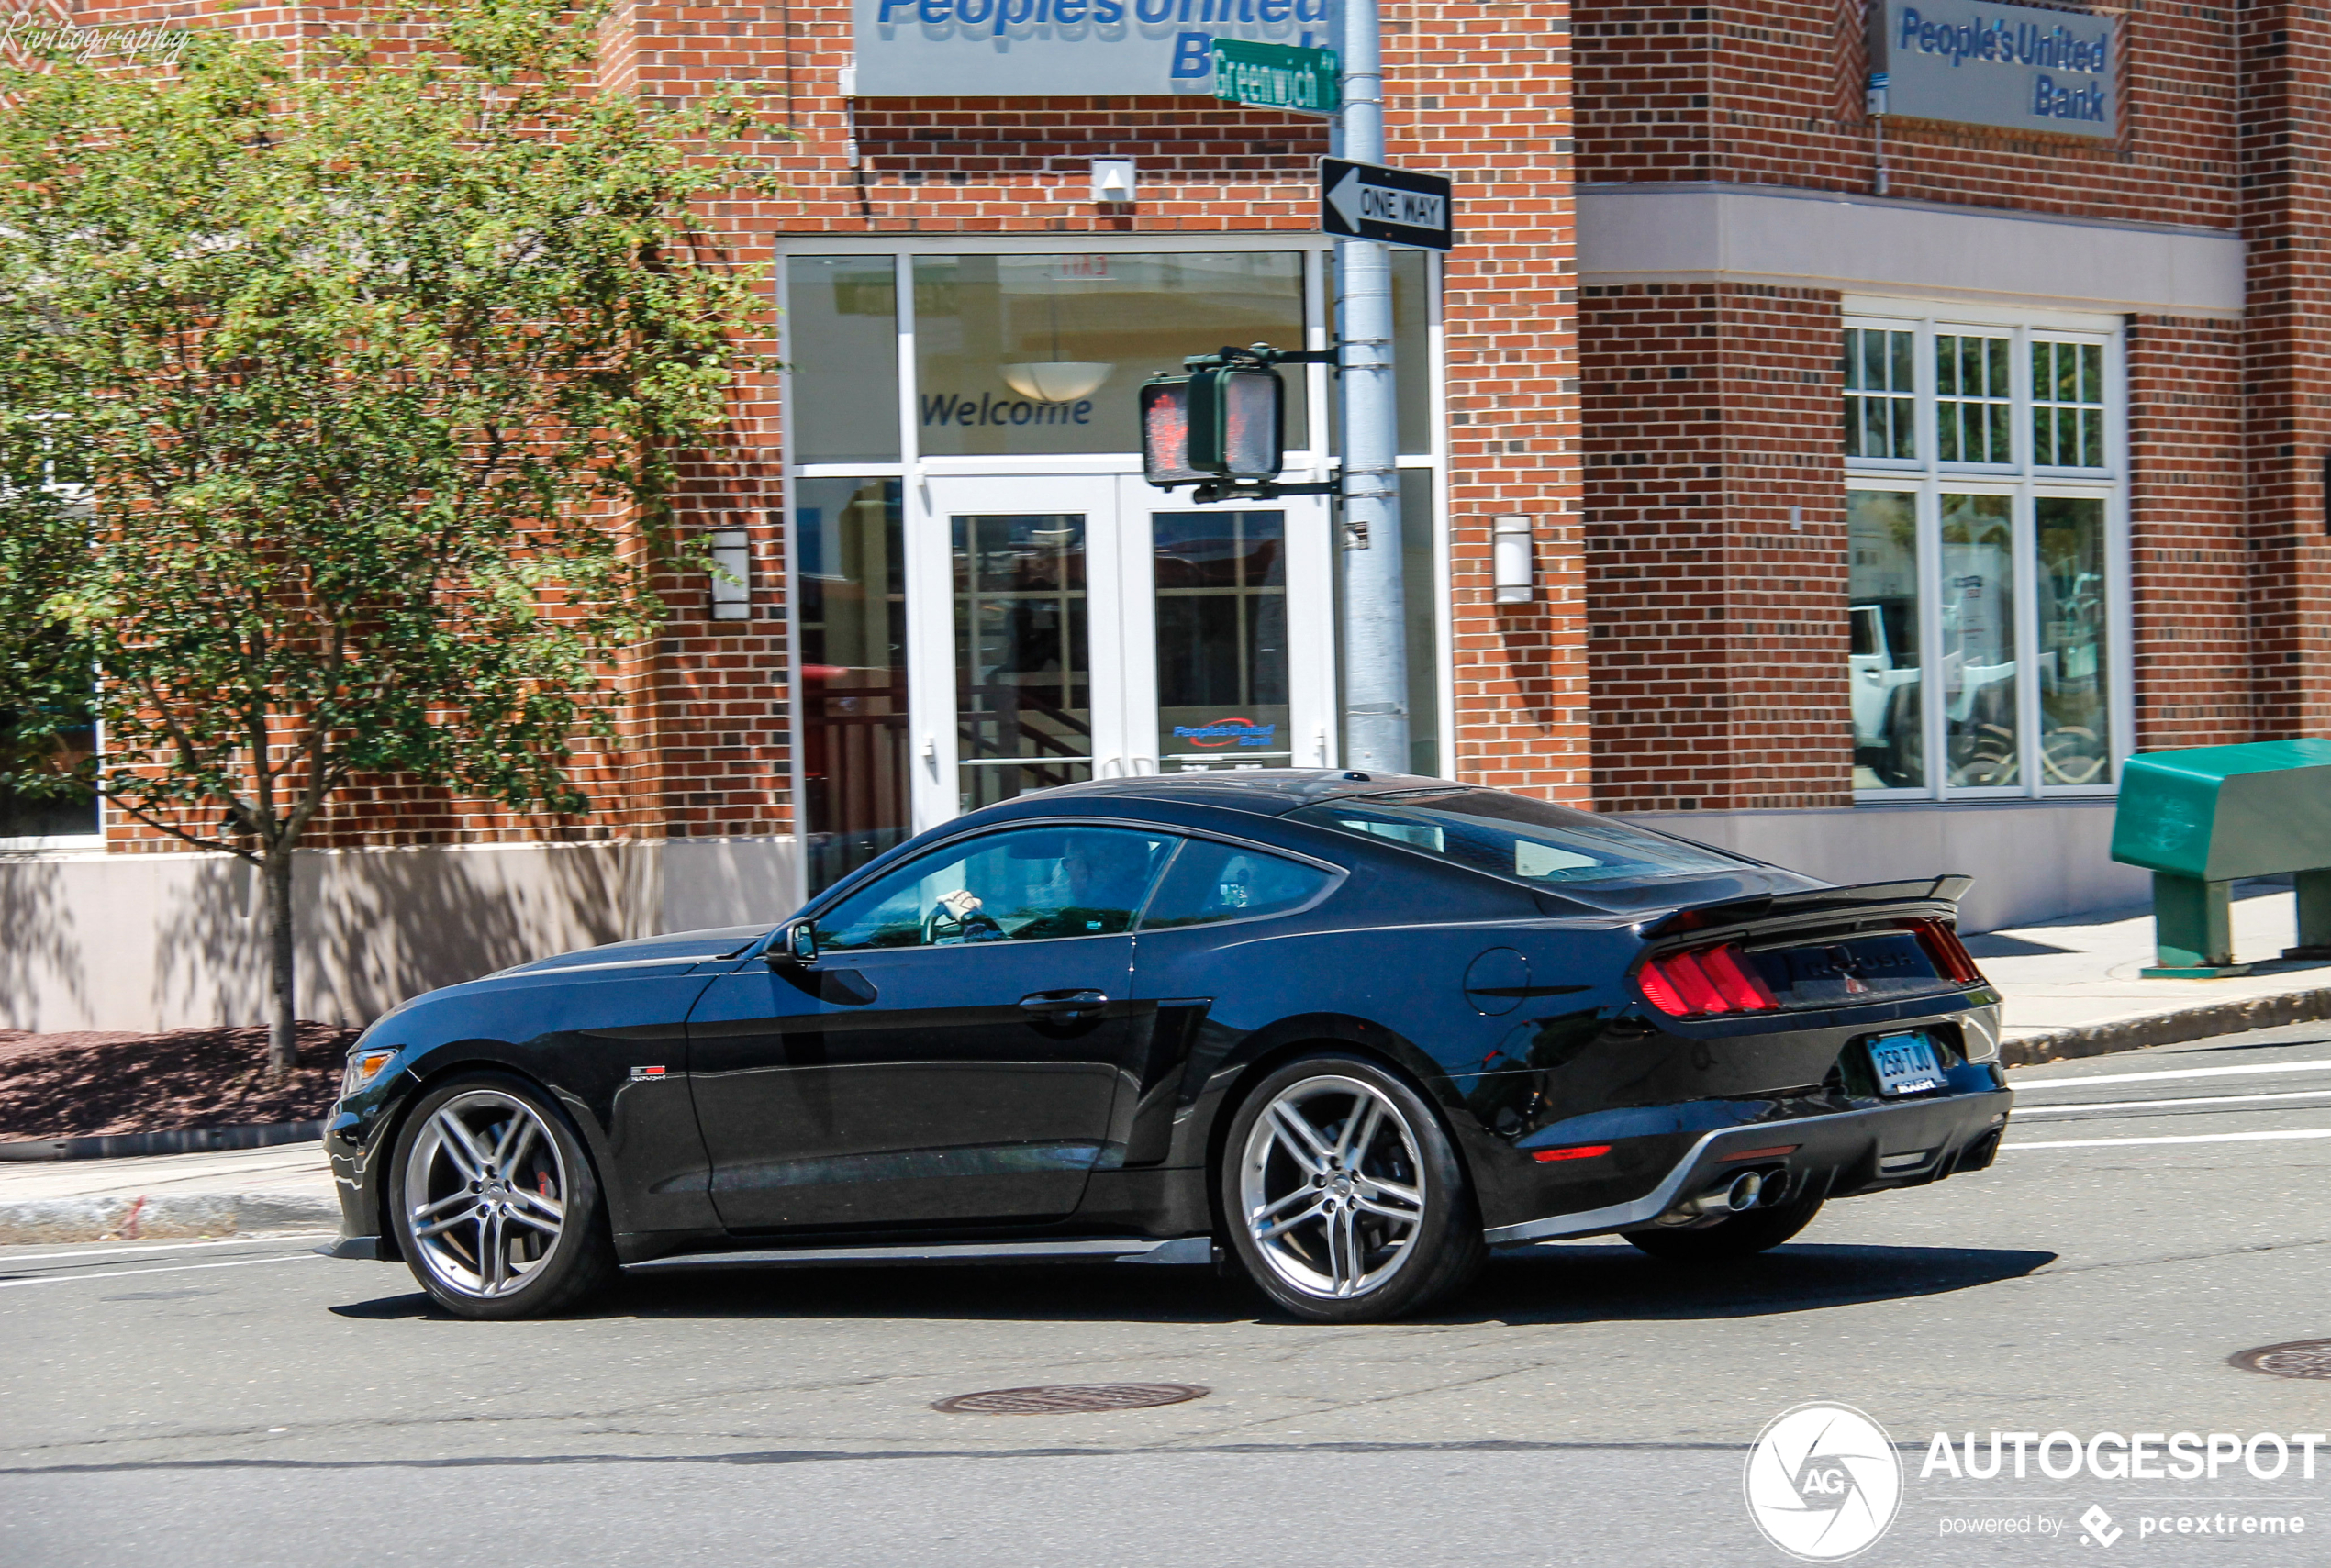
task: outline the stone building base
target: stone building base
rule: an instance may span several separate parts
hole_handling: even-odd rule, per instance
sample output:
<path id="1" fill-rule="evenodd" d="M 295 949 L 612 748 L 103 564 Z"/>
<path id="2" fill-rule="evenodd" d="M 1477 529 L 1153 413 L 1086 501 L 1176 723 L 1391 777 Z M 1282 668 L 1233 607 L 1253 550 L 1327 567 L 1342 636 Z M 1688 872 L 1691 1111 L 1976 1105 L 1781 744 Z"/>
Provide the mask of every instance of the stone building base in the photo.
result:
<path id="1" fill-rule="evenodd" d="M 311 851 L 296 856 L 300 1017 L 362 1025 L 408 996 L 548 954 L 659 932 L 780 919 L 799 902 L 796 843 L 792 838 L 760 838 Z M 254 868 L 222 854 L 0 855 L 0 1028 L 33 1030 L 139 1030 L 258 1023 L 267 1016 L 263 907 Z"/>

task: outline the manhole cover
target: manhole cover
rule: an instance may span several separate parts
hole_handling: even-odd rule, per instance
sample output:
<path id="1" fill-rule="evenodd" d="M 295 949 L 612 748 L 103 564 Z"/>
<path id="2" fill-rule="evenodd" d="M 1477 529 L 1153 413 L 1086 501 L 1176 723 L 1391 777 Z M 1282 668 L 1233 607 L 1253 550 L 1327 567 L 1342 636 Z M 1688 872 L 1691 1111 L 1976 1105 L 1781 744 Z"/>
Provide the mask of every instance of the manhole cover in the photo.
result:
<path id="1" fill-rule="evenodd" d="M 2310 1340 L 2267 1346 L 2240 1351 L 2227 1358 L 2230 1365 L 2270 1375 L 2304 1379 L 2331 1379 L 2331 1340 Z"/>
<path id="2" fill-rule="evenodd" d="M 1210 1389 L 1182 1384 L 1113 1384 L 1044 1385 L 980 1392 L 954 1396 L 934 1402 L 933 1408 L 942 1412 L 988 1414 L 1054 1414 L 1132 1409 L 1168 1405 L 1203 1397 Z"/>

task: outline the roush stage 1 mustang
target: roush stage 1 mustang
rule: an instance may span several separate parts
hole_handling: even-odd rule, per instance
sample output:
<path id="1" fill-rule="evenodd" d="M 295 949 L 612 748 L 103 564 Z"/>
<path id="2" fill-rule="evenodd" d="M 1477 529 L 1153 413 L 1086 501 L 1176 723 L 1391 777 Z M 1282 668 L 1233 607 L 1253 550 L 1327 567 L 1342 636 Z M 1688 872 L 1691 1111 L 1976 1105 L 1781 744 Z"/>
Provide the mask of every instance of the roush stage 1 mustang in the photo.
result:
<path id="1" fill-rule="evenodd" d="M 440 1304 L 469 1318 L 516 1318 L 570 1307 L 628 1269 L 697 1263 L 1088 1257 L 1138 1263 L 1232 1260 L 1285 1311 L 1319 1321 L 1367 1321 L 1418 1308 L 1465 1282 L 1492 1248 L 1614 1232 L 1663 1260 L 1713 1263 L 1785 1242 L 1833 1198 L 1927 1184 L 1991 1164 L 2012 1103 L 1997 1063 L 1998 998 L 1955 935 L 1958 876 L 1846 888 L 1600 817 L 1444 780 L 1341 772 L 1248 770 L 1107 780 L 1024 796 L 951 821 L 867 864 L 785 923 L 635 940 L 530 963 L 407 1002 L 364 1032 L 325 1136 L 346 1221 L 336 1256 L 404 1261 Z"/>

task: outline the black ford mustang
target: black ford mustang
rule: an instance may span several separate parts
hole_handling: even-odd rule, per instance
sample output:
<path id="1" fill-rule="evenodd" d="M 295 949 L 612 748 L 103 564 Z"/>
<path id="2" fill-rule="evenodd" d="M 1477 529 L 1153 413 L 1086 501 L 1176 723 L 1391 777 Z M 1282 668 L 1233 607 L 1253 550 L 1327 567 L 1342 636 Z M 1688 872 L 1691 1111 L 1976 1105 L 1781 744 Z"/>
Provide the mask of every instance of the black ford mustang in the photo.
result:
<path id="1" fill-rule="evenodd" d="M 1602 817 L 1447 781 L 1340 772 L 1243 771 L 1095 782 L 1026 796 L 954 820 L 866 865 L 786 924 L 647 939 L 541 961 L 410 1001 L 365 1031 L 326 1135 L 346 1221 L 336 1256 L 405 1260 L 435 1299 L 465 1317 L 520 1317 L 570 1306 L 619 1273 L 682 1263 L 1089 1256 L 1137 1263 L 1231 1257 L 1285 1310 L 1321 1321 L 1366 1321 L 1416 1308 L 1464 1282 L 1492 1247 L 1613 1232 L 1667 1260 L 1726 1260 L 1786 1241 L 1831 1198 L 1929 1183 L 1991 1162 L 2012 1100 L 1996 1063 L 1997 1000 L 1954 933 L 1958 876 L 1846 889 Z"/>

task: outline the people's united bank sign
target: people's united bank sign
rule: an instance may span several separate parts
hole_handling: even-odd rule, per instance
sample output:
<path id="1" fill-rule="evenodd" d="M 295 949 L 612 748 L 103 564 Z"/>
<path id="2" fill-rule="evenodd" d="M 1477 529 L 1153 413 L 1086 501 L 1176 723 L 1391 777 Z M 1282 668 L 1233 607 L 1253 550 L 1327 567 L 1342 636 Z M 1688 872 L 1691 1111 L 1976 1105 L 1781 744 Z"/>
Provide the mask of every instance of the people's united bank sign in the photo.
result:
<path id="1" fill-rule="evenodd" d="M 977 96 L 1028 97 L 1102 95 L 1211 95 L 1212 45 L 1215 37 L 1316 48 L 1333 45 L 1330 0 L 853 0 L 854 93 L 861 96 Z"/>
<path id="2" fill-rule="evenodd" d="M 1888 0 L 1870 8 L 1872 87 L 1884 87 L 1883 112 L 1924 118 L 2105 139 L 2117 135 L 2117 17 L 2086 12 L 1959 0 Z"/>

